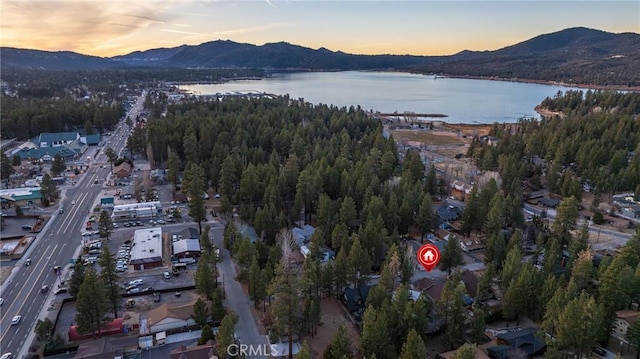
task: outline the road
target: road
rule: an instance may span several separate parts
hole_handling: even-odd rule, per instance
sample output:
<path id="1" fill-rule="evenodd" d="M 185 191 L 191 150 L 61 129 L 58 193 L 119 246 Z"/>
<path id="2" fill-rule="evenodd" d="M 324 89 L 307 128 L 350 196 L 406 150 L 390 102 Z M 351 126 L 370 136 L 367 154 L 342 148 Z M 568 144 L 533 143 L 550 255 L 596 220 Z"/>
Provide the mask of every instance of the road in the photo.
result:
<path id="1" fill-rule="evenodd" d="M 251 310 L 252 302 L 243 291 L 239 282 L 235 279 L 237 274 L 228 250 L 224 248 L 223 237 L 224 228 L 221 224 L 212 228 L 210 233 L 214 235 L 214 244 L 221 249 L 221 261 L 218 265 L 218 269 L 223 278 L 224 284 L 225 298 L 224 305 L 234 311 L 239 317 L 235 330 L 240 343 L 254 346 L 254 348 L 259 346 L 268 345 L 265 336 L 260 334 L 255 319 Z M 248 356 L 248 358 L 267 358 L 264 356 Z"/>
<path id="2" fill-rule="evenodd" d="M 93 160 L 92 166 L 76 184 L 65 189 L 58 208 L 65 211 L 61 214 L 56 210 L 43 230 L 25 254 L 2 287 L 2 296 L 5 300 L 0 317 L 0 341 L 3 352 L 26 354 L 33 334 L 33 329 L 43 308 L 56 295 L 52 292 L 57 286 L 61 277 L 53 272 L 54 266 L 59 265 L 65 269 L 81 243 L 81 232 L 90 213 L 102 189 L 102 185 L 109 174 L 109 166 L 100 166 L 106 158 L 102 150 L 97 158 Z M 119 152 L 126 142 L 127 125 L 121 124 L 109 146 Z M 142 110 L 145 94 L 144 92 L 129 112 L 133 119 Z M 16 315 L 21 315 L 23 320 L 17 325 L 10 325 L 11 319 Z M 52 290 L 46 294 L 40 293 L 41 286 L 47 284 Z M 24 266 L 25 258 L 30 258 L 32 262 L 30 266 Z"/>

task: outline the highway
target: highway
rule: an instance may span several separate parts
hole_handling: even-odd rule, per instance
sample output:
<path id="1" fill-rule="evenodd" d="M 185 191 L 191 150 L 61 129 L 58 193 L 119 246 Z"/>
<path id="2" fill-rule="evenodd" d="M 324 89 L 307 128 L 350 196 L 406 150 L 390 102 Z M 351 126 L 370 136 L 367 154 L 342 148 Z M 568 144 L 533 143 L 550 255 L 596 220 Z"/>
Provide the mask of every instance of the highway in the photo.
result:
<path id="1" fill-rule="evenodd" d="M 37 234 L 37 238 L 32 244 L 23 258 L 17 261 L 16 268 L 2 286 L 2 296 L 5 300 L 0 313 L 0 353 L 26 354 L 35 325 L 44 306 L 49 306 L 55 296 L 54 292 L 62 277 L 54 273 L 53 268 L 58 265 L 63 268 L 63 274 L 81 243 L 81 233 L 109 174 L 110 167 L 103 152 L 106 146 L 101 148 L 100 153 L 92 162 L 89 169 L 76 184 L 65 189 L 59 204 L 43 231 Z M 109 146 L 119 153 L 126 143 L 128 132 L 126 124 L 122 123 L 111 137 Z M 145 91 L 128 113 L 133 120 L 142 109 L 146 93 Z M 15 315 L 22 315 L 21 323 L 11 326 L 11 320 Z M 49 285 L 50 291 L 44 294 L 39 291 L 43 285 Z M 31 265 L 25 267 L 24 263 L 27 258 L 31 258 Z M 86 154 L 93 154 L 96 148 L 90 148 Z M 64 213 L 58 213 L 58 209 L 63 209 Z"/>

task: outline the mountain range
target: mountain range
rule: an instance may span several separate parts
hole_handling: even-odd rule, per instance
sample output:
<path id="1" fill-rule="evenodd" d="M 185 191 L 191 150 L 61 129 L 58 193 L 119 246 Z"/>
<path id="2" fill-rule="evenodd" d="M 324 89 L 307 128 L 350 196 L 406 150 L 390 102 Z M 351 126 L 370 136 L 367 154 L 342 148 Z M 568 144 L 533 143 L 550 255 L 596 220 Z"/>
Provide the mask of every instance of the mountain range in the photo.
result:
<path id="1" fill-rule="evenodd" d="M 124 55 L 107 58 L 84 55 L 68 51 L 54 52 L 4 47 L 0 48 L 2 58 L 1 65 L 3 71 L 14 69 L 77 70 L 127 68 L 257 68 L 272 71 L 284 70 L 299 71 L 384 70 L 394 70 L 440 74 L 453 76 L 487 77 L 507 79 L 550 81 L 559 81 L 567 83 L 626 86 L 631 87 L 640 86 L 640 72 L 636 69 L 640 61 L 640 34 L 632 33 L 617 34 L 581 27 L 541 35 L 517 44 L 493 51 L 464 51 L 448 56 L 378 55 L 357 55 L 321 48 L 316 50 L 284 42 L 270 43 L 261 46 L 220 40 L 201 44 L 137 51 Z"/>

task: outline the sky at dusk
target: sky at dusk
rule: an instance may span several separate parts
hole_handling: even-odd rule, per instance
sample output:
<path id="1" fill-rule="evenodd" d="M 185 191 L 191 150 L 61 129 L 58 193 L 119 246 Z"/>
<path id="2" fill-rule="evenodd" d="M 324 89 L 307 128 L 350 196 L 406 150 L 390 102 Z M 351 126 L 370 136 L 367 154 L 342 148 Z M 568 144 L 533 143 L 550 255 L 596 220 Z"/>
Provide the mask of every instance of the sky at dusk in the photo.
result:
<path id="1" fill-rule="evenodd" d="M 580 26 L 612 32 L 640 32 L 640 1 L 552 1 L 548 0 L 526 1 L 336 1 L 289 1 L 267 0 L 262 1 L 120 0 L 0 0 L 0 46 L 56 51 L 67 50 L 95 56 L 115 56 L 146 49 L 178 46 L 184 44 L 194 45 L 215 40 L 229 40 L 260 45 L 266 43 L 283 41 L 315 49 L 323 47 L 336 51 L 359 54 L 383 54 L 449 55 L 464 50 L 494 50 L 523 41 L 538 35 Z"/>

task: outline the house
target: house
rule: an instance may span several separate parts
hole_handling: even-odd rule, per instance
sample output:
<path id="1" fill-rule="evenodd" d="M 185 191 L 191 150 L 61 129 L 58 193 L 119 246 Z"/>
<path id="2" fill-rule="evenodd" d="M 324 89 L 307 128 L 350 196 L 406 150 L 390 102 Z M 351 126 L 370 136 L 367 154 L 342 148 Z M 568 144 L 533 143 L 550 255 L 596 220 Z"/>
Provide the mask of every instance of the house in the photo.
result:
<path id="1" fill-rule="evenodd" d="M 58 132 L 56 133 L 42 133 L 35 138 L 33 142 L 37 144 L 39 148 L 50 147 L 57 147 L 61 146 L 65 144 L 69 144 L 74 141 L 80 139 L 80 136 L 78 132 Z"/>
<path id="2" fill-rule="evenodd" d="M 471 193 L 473 186 L 465 183 L 461 181 L 456 180 L 451 183 L 451 196 L 460 201 L 466 201 Z"/>
<path id="3" fill-rule="evenodd" d="M 640 217 L 640 204 L 633 204 L 626 207 L 622 208 L 622 215 L 629 218 L 635 219 L 639 219 Z"/>
<path id="4" fill-rule="evenodd" d="M 201 253 L 201 249 L 199 239 L 195 238 L 186 238 L 184 239 L 178 240 L 172 243 L 173 249 L 173 253 L 174 257 L 181 258 L 196 258 L 200 257 Z"/>
<path id="5" fill-rule="evenodd" d="M 475 298 L 478 292 L 478 289 L 479 279 L 474 272 L 470 271 L 465 271 L 462 276 L 462 282 L 464 283 L 467 293 L 471 299 Z"/>
<path id="6" fill-rule="evenodd" d="M 91 359 L 105 359 L 122 358 L 139 353 L 138 352 L 138 335 L 131 335 L 123 337 L 103 337 L 82 343 L 78 347 L 76 354 L 74 358 Z"/>
<path id="7" fill-rule="evenodd" d="M 188 346 L 182 345 L 175 349 L 170 352 L 170 359 L 217 359 L 218 357 L 216 354 L 215 345 L 214 341 L 210 340 L 208 342 L 202 345 L 197 345 L 197 343 Z"/>
<path id="8" fill-rule="evenodd" d="M 127 162 L 122 162 L 122 163 L 113 168 L 113 173 L 116 177 L 120 179 L 125 178 L 130 176 L 132 171 L 132 165 Z"/>
<path id="9" fill-rule="evenodd" d="M 312 236 L 315 231 L 314 227 L 310 225 L 304 225 L 300 227 L 295 227 L 291 230 L 295 241 L 299 247 L 300 247 L 310 241 Z"/>
<path id="10" fill-rule="evenodd" d="M 436 212 L 440 220 L 444 222 L 450 222 L 459 219 L 462 215 L 462 210 L 459 208 L 454 206 L 450 206 L 444 205 L 445 206 L 440 206 L 436 208 Z"/>
<path id="11" fill-rule="evenodd" d="M 459 240 L 459 244 L 462 249 L 467 252 L 474 252 L 479 251 L 484 249 L 485 247 L 484 243 L 480 240 L 476 238 L 477 239 L 466 238 L 462 238 Z"/>
<path id="12" fill-rule="evenodd" d="M 546 348 L 546 343 L 537 336 L 538 329 L 532 328 L 522 328 L 519 330 L 509 331 L 500 333 L 496 335 L 496 339 L 497 345 L 487 348 L 490 357 L 494 359 L 508 359 L 511 349 L 519 349 L 525 352 L 529 357 L 543 352 Z"/>
<path id="13" fill-rule="evenodd" d="M 144 331 L 145 334 L 153 334 L 174 329 L 185 328 L 194 325 L 195 322 L 191 316 L 194 313 L 193 308 L 195 301 L 194 302 L 186 304 L 171 306 L 167 303 L 165 303 L 147 312 L 145 323 L 146 327 Z M 141 328 L 143 326 L 141 320 Z"/>
<path id="14" fill-rule="evenodd" d="M 628 328 L 640 318 L 640 312 L 632 310 L 621 310 L 616 312 L 616 317 L 611 334 L 614 339 L 622 341 L 627 343 L 626 335 Z"/>
<path id="15" fill-rule="evenodd" d="M 538 198 L 537 204 L 548 208 L 555 208 L 559 205 L 560 201 L 559 200 L 546 197 L 544 197 L 539 199 Z"/>
<path id="16" fill-rule="evenodd" d="M 430 299 L 433 304 L 437 302 L 441 299 L 443 288 L 444 290 L 444 284 L 438 280 L 433 278 L 426 277 L 420 279 L 413 283 L 414 289 L 423 292 Z"/>
<path id="17" fill-rule="evenodd" d="M 342 301 L 347 307 L 351 313 L 355 313 L 356 315 L 360 315 L 364 312 L 367 298 L 370 291 L 373 286 L 366 284 L 362 284 L 356 288 L 349 286 L 345 287 L 343 291 Z"/>

